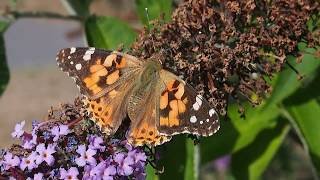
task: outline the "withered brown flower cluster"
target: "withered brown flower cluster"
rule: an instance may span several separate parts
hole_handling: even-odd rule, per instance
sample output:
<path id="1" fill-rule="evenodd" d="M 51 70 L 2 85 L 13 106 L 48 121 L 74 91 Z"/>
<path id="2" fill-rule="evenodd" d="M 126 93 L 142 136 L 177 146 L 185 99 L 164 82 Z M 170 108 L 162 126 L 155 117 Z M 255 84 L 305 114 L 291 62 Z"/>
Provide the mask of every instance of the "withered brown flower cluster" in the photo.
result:
<path id="1" fill-rule="evenodd" d="M 286 56 L 290 54 L 298 56 L 297 43 L 303 40 L 311 46 L 319 43 L 308 30 L 306 24 L 312 15 L 319 15 L 320 5 L 316 0 L 197 0 L 187 0 L 174 11 L 171 22 L 165 24 L 157 23 L 151 32 L 145 31 L 134 45 L 132 52 L 135 55 L 146 59 L 155 56 L 161 57 L 164 68 L 180 76 L 194 87 L 199 93 L 203 94 L 216 109 L 224 116 L 228 99 L 233 99 L 239 101 L 243 98 L 250 101 L 253 105 L 258 104 L 271 89 L 265 78 L 271 78 L 273 74 L 280 71 L 286 61 Z"/>

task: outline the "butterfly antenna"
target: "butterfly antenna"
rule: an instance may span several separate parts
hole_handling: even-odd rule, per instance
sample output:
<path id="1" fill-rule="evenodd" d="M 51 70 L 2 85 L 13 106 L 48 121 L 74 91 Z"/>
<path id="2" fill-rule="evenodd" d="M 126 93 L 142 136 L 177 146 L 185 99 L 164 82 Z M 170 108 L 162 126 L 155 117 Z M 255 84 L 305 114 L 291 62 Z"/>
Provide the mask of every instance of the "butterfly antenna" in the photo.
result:
<path id="1" fill-rule="evenodd" d="M 156 52 L 156 49 L 154 45 L 155 45 L 155 40 L 154 42 L 153 35 L 151 33 L 151 27 L 152 29 L 151 24 L 150 22 L 152 21 L 150 21 L 148 8 L 145 8 L 145 10 L 147 21 L 147 26 L 149 35 L 151 35 L 151 39 L 154 52 Z"/>
<path id="2" fill-rule="evenodd" d="M 150 21 L 148 8 L 145 8 L 145 11 L 147 20 L 147 24 L 148 32 L 150 33 L 151 28 Z"/>

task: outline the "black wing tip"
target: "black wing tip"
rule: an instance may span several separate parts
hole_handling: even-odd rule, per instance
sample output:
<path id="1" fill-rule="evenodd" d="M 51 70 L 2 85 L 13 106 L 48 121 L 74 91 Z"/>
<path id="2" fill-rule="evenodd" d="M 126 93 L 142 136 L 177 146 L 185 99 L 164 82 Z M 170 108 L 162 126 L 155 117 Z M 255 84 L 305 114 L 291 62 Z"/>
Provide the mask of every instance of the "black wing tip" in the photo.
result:
<path id="1" fill-rule="evenodd" d="M 56 56 L 56 60 L 58 63 L 58 65 L 61 61 L 63 63 L 66 59 L 66 58 L 69 53 L 71 48 L 63 48 L 65 49 L 60 49 L 57 54 Z"/>

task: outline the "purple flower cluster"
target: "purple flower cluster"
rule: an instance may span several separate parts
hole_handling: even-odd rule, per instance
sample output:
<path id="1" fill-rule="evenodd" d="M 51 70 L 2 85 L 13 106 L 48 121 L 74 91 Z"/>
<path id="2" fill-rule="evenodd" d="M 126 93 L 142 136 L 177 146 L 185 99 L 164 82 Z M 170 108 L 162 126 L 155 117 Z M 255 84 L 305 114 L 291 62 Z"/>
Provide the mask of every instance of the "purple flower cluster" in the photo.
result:
<path id="1" fill-rule="evenodd" d="M 24 121 L 15 126 L 12 137 L 21 139 L 20 149 L 21 153 L 16 153 L 11 150 L 6 150 L 0 153 L 0 178 L 19 179 L 34 179 L 38 180 L 51 178 L 52 179 L 66 179 L 71 180 L 75 179 L 94 180 L 100 180 L 98 179 L 109 180 L 122 178 L 129 179 L 145 179 L 145 169 L 147 160 L 147 156 L 143 149 L 133 147 L 124 140 L 112 139 L 102 136 L 101 133 L 96 133 L 84 132 L 81 134 L 74 133 L 75 130 L 64 124 L 55 124 L 51 127 L 44 129 L 38 124 L 33 124 L 33 129 L 31 135 L 23 130 L 25 123 Z"/>

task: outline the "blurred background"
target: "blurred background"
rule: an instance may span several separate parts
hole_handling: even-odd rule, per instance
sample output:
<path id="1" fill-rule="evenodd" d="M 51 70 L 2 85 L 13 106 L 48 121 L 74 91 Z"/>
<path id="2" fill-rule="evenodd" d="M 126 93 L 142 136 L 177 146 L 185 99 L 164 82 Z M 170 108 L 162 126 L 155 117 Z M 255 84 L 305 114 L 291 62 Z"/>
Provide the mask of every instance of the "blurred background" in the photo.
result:
<path id="1" fill-rule="evenodd" d="M 6 48 L 7 60 L 10 71 L 10 81 L 4 93 L 0 98 L 0 118 L 1 122 L 0 133 L 0 148 L 4 148 L 10 146 L 13 142 L 10 135 L 16 123 L 26 120 L 27 129 L 31 129 L 31 120 L 42 120 L 52 106 L 57 106 L 61 103 L 72 102 L 79 93 L 71 78 L 67 77 L 56 65 L 55 56 L 59 49 L 66 47 L 79 46 L 87 46 L 84 37 L 84 33 L 81 25 L 76 21 L 39 18 L 20 18 L 9 27 L 4 36 Z M 312 167 L 309 159 L 300 142 L 293 132 L 290 137 L 286 139 L 273 159 L 262 178 L 265 179 L 313 179 L 312 172 Z M 140 31 L 143 27 L 135 11 L 135 5 L 134 0 L 93 0 L 90 9 L 93 14 L 116 17 L 126 22 L 137 31 Z M 61 1 L 45 0 L 18 0 L 17 7 L 18 11 L 34 12 L 41 11 L 57 13 L 63 15 L 69 14 Z M 201 169 L 201 179 L 235 179 L 229 173 L 229 165 L 230 157 L 226 156 L 217 161 L 210 163 Z M 0 11 L 5 11 L 12 1 L 7 0 L 0 0 Z"/>
<path id="2" fill-rule="evenodd" d="M 3 95 L 0 99 L 0 114 L 2 125 L 0 132 L 0 147 L 4 147 L 9 146 L 12 142 L 10 134 L 15 124 L 25 119 L 27 126 L 30 130 L 32 120 L 42 120 L 51 106 L 56 106 L 61 102 L 72 102 L 74 98 L 78 95 L 78 91 L 73 81 L 57 68 L 55 56 L 59 49 L 69 47 L 86 46 L 84 40 L 83 30 L 77 21 L 70 21 L 40 18 L 21 18 L 11 25 L 5 34 L 5 38 L 7 58 L 8 65 L 10 69 L 11 75 L 9 84 Z M 91 8 L 94 13 L 98 15 L 115 16 L 122 19 L 136 27 L 142 27 L 138 20 L 133 9 L 134 1 L 116 0 L 109 1 L 97 0 L 92 3 Z M 17 9 L 20 11 L 35 12 L 39 11 L 44 12 L 52 12 L 64 15 L 68 14 L 66 9 L 60 1 L 44 0 L 22 0 L 17 3 Z M 5 10 L 10 4 L 10 0 L 0 0 L 0 10 Z"/>

